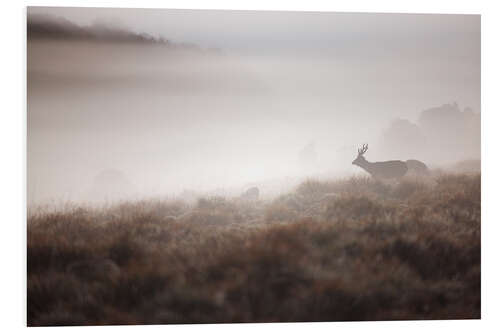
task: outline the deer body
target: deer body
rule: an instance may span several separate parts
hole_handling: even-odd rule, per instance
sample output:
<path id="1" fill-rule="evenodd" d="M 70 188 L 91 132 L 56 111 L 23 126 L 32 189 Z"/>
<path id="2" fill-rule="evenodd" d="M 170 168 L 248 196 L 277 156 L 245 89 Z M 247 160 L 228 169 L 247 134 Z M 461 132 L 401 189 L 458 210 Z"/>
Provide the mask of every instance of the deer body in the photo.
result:
<path id="1" fill-rule="evenodd" d="M 408 168 L 405 162 L 396 160 L 391 161 L 377 162 L 372 163 L 365 160 L 366 163 L 355 164 L 362 168 L 366 171 L 373 177 L 378 179 L 382 179 L 399 178 L 403 176 L 408 172 Z"/>
<path id="2" fill-rule="evenodd" d="M 368 145 L 363 145 L 363 149 L 358 149 L 358 157 L 351 163 L 360 167 L 366 171 L 373 177 L 379 179 L 383 179 L 400 178 L 404 176 L 408 171 L 408 167 L 406 163 L 402 161 L 397 160 L 378 162 L 370 162 L 365 159 L 363 155 L 368 149 Z"/>
<path id="3" fill-rule="evenodd" d="M 406 163 L 410 172 L 416 175 L 423 176 L 428 176 L 429 174 L 429 170 L 425 163 L 422 162 L 418 160 L 407 160 Z"/>

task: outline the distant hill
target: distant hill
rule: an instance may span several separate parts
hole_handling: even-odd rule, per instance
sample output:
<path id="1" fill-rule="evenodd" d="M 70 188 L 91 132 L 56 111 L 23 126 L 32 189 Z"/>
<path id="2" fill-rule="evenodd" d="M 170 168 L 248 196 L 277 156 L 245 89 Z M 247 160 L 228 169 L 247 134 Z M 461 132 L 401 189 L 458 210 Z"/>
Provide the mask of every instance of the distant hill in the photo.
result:
<path id="1" fill-rule="evenodd" d="M 108 42 L 123 43 L 136 43 L 157 44 L 166 46 L 188 48 L 198 48 L 193 44 L 175 44 L 168 40 L 162 37 L 157 38 L 146 33 L 138 33 L 130 31 L 124 28 L 117 27 L 109 24 L 101 23 L 85 26 L 78 25 L 64 18 L 48 15 L 29 15 L 27 21 L 27 36 L 28 40 L 41 40 L 82 41 Z"/>

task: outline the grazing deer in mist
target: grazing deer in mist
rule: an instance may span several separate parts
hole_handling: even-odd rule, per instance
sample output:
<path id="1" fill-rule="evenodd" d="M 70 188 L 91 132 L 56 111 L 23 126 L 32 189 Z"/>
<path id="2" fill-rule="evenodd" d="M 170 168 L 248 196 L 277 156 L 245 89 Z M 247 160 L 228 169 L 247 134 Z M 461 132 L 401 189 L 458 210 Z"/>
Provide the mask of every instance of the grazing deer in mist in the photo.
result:
<path id="1" fill-rule="evenodd" d="M 378 162 L 369 162 L 364 158 L 364 154 L 368 149 L 368 145 L 364 144 L 362 148 L 358 150 L 358 157 L 351 163 L 360 167 L 366 171 L 373 177 L 377 179 L 386 179 L 401 178 L 408 172 L 408 168 L 407 163 L 399 160 L 388 161 Z"/>
<path id="2" fill-rule="evenodd" d="M 243 199 L 251 201 L 257 201 L 259 197 L 259 191 L 258 187 L 252 187 L 248 189 L 240 196 Z"/>

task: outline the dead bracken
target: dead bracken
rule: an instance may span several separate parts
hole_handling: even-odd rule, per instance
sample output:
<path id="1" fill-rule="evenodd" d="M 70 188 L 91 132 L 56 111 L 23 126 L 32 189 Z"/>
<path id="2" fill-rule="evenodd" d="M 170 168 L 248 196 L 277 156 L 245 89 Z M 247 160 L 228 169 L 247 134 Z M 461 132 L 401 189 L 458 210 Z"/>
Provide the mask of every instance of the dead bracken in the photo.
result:
<path id="1" fill-rule="evenodd" d="M 57 212 L 31 212 L 28 221 L 27 268 L 28 326 L 252 322 L 480 318 L 480 277 L 481 175 L 439 175 L 424 183 L 417 178 L 389 184 L 367 178 L 352 178 L 326 182 L 309 181 L 302 184 L 293 192 L 270 201 L 259 200 L 251 202 L 237 198 L 206 198 L 192 205 L 177 201 L 152 201 L 130 202 L 102 209 L 73 206 Z"/>

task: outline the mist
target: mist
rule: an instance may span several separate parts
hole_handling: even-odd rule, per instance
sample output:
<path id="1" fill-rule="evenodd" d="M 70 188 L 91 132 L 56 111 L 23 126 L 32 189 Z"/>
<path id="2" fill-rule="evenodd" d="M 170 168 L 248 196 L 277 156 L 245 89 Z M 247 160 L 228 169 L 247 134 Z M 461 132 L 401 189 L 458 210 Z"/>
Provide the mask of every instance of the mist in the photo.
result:
<path id="1" fill-rule="evenodd" d="M 85 201 L 184 195 L 193 191 L 237 195 L 250 186 L 259 185 L 264 197 L 280 194 L 306 177 L 340 177 L 364 172 L 351 164 L 361 143 L 371 144 L 367 157 L 370 161 L 417 158 L 436 166 L 472 159 L 480 159 L 480 17 L 472 15 L 427 15 L 153 10 L 29 7 L 28 13 L 27 67 L 28 123 L 28 202 L 37 203 L 58 200 Z"/>

